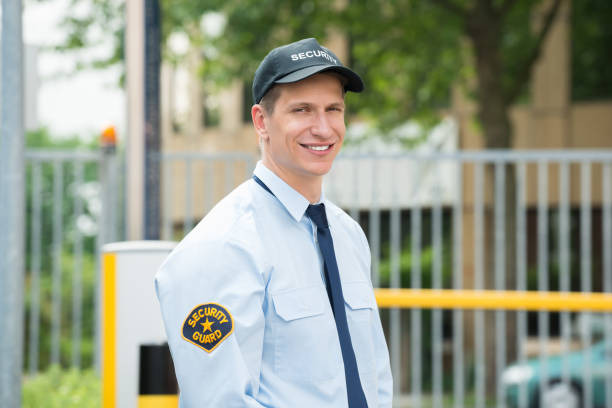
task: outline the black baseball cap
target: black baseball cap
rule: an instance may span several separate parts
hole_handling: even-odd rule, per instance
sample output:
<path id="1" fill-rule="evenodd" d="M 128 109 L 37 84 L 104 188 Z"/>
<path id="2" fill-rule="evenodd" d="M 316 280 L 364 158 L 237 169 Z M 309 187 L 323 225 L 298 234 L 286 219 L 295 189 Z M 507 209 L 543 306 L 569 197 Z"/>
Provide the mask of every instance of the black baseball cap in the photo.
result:
<path id="1" fill-rule="evenodd" d="M 315 38 L 309 38 L 276 48 L 269 52 L 260 64 L 255 73 L 253 85 L 253 99 L 255 104 L 259 103 L 268 90 L 275 84 L 282 83 L 291 83 L 299 81 L 318 73 L 325 71 L 335 71 L 346 79 L 344 86 L 346 91 L 361 92 L 364 87 L 363 81 L 355 72 L 344 66 L 338 57 L 328 49 L 320 45 Z"/>

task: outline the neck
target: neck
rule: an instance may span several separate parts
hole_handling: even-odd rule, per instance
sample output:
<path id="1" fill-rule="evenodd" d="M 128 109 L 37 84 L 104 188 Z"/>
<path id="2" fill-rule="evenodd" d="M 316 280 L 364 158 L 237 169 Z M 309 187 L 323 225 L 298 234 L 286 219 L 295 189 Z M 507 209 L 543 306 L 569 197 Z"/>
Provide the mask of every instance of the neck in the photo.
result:
<path id="1" fill-rule="evenodd" d="M 286 183 L 308 200 L 312 204 L 316 203 L 321 199 L 322 183 L 322 176 L 300 176 L 289 172 L 278 166 L 273 162 L 264 157 L 261 162 Z"/>

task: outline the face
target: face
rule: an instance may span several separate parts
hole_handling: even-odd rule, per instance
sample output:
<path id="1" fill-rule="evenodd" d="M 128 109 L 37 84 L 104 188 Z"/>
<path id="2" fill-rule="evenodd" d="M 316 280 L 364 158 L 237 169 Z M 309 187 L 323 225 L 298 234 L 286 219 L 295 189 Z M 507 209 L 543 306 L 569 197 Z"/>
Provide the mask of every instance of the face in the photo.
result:
<path id="1" fill-rule="evenodd" d="M 276 102 L 272 113 L 268 113 L 259 104 L 253 107 L 253 121 L 263 144 L 263 163 L 299 192 L 304 184 L 320 183 L 323 175 L 330 171 L 333 161 L 342 146 L 345 133 L 344 113 L 345 109 L 343 88 L 339 78 L 332 74 L 321 73 L 295 83 L 275 85 L 281 87 L 280 95 Z"/>

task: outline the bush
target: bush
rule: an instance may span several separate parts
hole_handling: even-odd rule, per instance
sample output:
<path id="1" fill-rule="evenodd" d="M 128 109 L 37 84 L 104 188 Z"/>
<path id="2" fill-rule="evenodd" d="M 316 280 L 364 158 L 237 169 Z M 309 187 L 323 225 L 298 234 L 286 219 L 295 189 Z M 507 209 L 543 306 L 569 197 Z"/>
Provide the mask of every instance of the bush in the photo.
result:
<path id="1" fill-rule="evenodd" d="M 23 394 L 22 408 L 78 408 L 99 407 L 101 404 L 101 381 L 98 375 L 92 369 L 84 370 L 79 370 L 73 369 L 67 370 L 63 370 L 57 366 L 53 366 L 47 370 L 33 377 L 25 377 L 23 385 Z"/>
<path id="2" fill-rule="evenodd" d="M 84 252 L 82 262 L 81 342 L 79 351 L 81 367 L 91 367 L 94 361 L 95 341 L 94 335 L 95 329 L 95 288 L 96 270 L 94 254 Z M 61 305 L 60 354 L 60 364 L 64 367 L 70 366 L 73 352 L 73 326 L 73 300 L 72 296 L 74 267 L 74 255 L 70 253 L 69 247 L 63 249 L 60 261 L 61 283 Z M 40 287 L 40 333 L 52 333 L 53 293 L 53 278 L 50 264 L 41 266 Z M 51 358 L 51 335 L 39 335 L 38 362 L 39 370 L 46 370 L 49 366 Z M 26 328 L 29 328 L 32 308 L 31 274 L 27 274 L 25 282 L 26 288 Z M 27 329 L 24 340 L 24 344 L 28 353 L 32 352 L 29 348 L 29 339 L 30 333 Z M 26 370 L 29 356 L 26 356 L 24 363 Z"/>

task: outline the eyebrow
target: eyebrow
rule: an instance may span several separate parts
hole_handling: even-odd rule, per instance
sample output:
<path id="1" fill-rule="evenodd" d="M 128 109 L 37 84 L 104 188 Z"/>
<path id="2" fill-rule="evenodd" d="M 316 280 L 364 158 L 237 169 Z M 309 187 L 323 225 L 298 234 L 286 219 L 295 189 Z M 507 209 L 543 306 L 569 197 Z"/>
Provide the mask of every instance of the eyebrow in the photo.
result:
<path id="1" fill-rule="evenodd" d="M 344 101 L 340 102 L 335 102 L 327 106 L 330 107 L 340 107 L 344 108 L 345 106 L 345 105 Z"/>
<path id="2" fill-rule="evenodd" d="M 309 107 L 313 106 L 313 104 L 309 102 L 301 101 L 303 102 L 297 102 L 291 103 L 287 105 L 287 109 L 292 109 L 298 107 Z M 337 101 L 339 102 L 334 102 L 325 106 L 325 108 L 334 107 L 340 107 L 344 108 L 346 106 L 345 105 L 344 101 Z"/>

